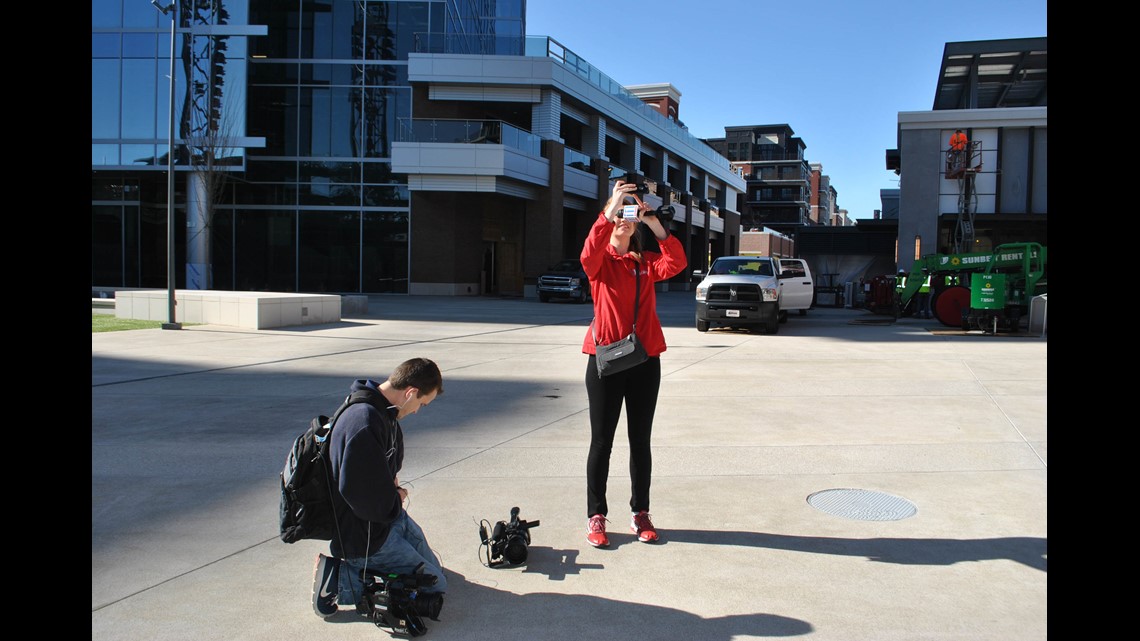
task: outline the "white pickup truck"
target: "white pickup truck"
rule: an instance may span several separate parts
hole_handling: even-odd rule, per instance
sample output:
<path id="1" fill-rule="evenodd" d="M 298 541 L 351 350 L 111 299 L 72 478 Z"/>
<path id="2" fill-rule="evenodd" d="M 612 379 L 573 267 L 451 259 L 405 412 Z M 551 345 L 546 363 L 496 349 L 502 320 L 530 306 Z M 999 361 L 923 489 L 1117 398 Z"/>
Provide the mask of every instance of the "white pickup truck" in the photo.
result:
<path id="1" fill-rule="evenodd" d="M 803 316 L 812 305 L 814 296 L 814 284 L 810 269 L 803 259 L 776 258 L 764 256 L 728 256 L 716 258 L 696 290 L 696 329 L 705 333 L 711 326 L 748 327 L 762 326 L 766 334 L 777 334 L 780 323 L 786 322 L 789 310 L 796 310 Z"/>

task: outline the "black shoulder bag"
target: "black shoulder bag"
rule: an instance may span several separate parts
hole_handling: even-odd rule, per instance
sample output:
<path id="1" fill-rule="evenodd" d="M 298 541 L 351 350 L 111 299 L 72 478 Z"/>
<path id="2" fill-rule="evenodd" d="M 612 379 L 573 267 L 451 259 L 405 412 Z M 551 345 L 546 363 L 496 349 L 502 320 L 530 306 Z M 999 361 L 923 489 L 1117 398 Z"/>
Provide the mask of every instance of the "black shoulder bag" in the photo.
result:
<path id="1" fill-rule="evenodd" d="M 640 290 L 640 263 L 635 268 L 635 300 L 633 324 L 630 334 L 624 338 L 606 345 L 598 345 L 593 321 L 591 325 L 591 331 L 594 339 L 596 352 L 596 362 L 599 376 L 603 377 L 629 369 L 646 361 L 648 357 L 643 345 L 638 339 L 636 333 L 636 327 Z"/>

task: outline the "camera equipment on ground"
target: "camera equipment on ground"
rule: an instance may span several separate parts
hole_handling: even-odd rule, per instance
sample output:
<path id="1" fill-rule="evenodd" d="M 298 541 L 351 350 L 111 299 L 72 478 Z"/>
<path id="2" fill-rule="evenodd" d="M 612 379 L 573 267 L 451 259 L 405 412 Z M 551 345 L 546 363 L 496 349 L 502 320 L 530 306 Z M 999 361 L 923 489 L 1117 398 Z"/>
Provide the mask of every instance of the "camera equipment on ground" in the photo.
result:
<path id="1" fill-rule="evenodd" d="M 357 610 L 371 620 L 377 627 L 390 629 L 393 635 L 411 637 L 422 636 L 427 630 L 423 617 L 437 621 L 442 607 L 443 597 L 441 593 L 422 592 L 421 588 L 433 586 L 438 580 L 435 575 L 422 573 L 422 563 L 413 574 L 367 574 L 362 598 L 357 604 Z"/>
<path id="2" fill-rule="evenodd" d="M 530 522 L 518 519 L 520 508 L 514 506 L 510 512 L 510 521 L 497 521 L 489 538 L 488 536 L 487 521 L 483 521 L 479 528 L 480 541 L 486 549 L 487 560 L 484 564 L 488 567 L 515 566 L 523 564 L 527 561 L 529 544 L 531 540 L 529 529 L 540 525 L 540 521 L 536 520 Z"/>

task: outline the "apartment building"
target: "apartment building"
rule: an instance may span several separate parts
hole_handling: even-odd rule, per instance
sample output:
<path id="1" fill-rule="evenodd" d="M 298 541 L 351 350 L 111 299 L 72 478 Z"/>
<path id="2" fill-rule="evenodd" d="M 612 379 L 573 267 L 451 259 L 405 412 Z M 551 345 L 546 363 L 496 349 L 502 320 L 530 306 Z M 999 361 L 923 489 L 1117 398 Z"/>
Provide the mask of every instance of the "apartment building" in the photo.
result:
<path id="1" fill-rule="evenodd" d="M 837 192 L 830 182 L 830 177 L 822 172 L 822 163 L 809 163 L 811 174 L 810 195 L 810 219 L 812 224 L 832 226 L 836 224 L 838 210 L 837 203 Z"/>
<path id="2" fill-rule="evenodd" d="M 747 183 L 745 199 L 741 209 L 741 225 L 744 230 L 769 228 L 794 238 L 799 228 L 811 225 L 812 171 L 804 155 L 806 144 L 794 132 L 788 124 L 725 127 L 725 137 L 705 140 L 709 144 L 741 171 Z"/>

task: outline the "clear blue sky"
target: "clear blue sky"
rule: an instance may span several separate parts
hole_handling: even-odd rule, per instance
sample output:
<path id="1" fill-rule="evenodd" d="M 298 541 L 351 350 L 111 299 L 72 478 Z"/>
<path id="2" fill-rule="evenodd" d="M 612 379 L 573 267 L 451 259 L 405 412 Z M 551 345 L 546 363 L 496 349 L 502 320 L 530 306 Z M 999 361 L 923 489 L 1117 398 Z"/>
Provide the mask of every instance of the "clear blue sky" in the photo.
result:
<path id="1" fill-rule="evenodd" d="M 944 46 L 948 42 L 1048 36 L 1046 0 L 880 0 L 816 0 L 809 2 L 751 0 L 527 0 L 527 34 L 550 36 L 623 85 L 671 82 L 681 93 L 680 120 L 699 138 L 723 137 L 725 126 L 787 123 L 805 143 L 808 162 L 821 163 L 838 195 L 838 204 L 853 218 L 871 218 L 880 207 L 879 189 L 898 187 L 898 176 L 885 169 L 885 150 L 897 148 L 897 113 L 931 110 Z"/>

